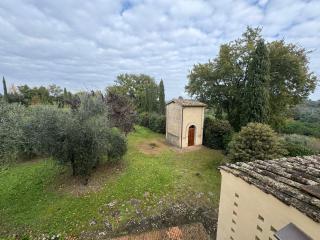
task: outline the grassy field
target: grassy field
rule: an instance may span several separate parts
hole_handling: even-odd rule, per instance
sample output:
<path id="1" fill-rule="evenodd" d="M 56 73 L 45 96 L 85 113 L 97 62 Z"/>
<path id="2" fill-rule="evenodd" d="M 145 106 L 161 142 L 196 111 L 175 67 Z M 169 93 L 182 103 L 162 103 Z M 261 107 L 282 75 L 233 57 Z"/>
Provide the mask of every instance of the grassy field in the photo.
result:
<path id="1" fill-rule="evenodd" d="M 177 201 L 193 201 L 198 204 L 217 206 L 219 198 L 220 175 L 217 169 L 224 157 L 219 151 L 203 148 L 188 152 L 180 152 L 164 144 L 164 136 L 141 127 L 136 127 L 136 132 L 129 135 L 128 140 L 129 147 L 121 165 L 110 168 L 101 167 L 90 179 L 89 186 L 83 187 L 70 177 L 69 167 L 57 165 L 51 159 L 40 159 L 29 162 L 20 163 L 5 170 L 0 170 L 0 236 L 9 236 L 16 233 L 24 233 L 35 236 L 43 233 L 69 235 L 76 235 L 83 231 L 88 231 L 101 228 L 106 220 L 112 224 L 114 228 L 135 216 L 148 215 L 159 210 L 160 204 L 170 204 Z M 135 207 L 134 201 L 138 202 L 139 207 Z"/>

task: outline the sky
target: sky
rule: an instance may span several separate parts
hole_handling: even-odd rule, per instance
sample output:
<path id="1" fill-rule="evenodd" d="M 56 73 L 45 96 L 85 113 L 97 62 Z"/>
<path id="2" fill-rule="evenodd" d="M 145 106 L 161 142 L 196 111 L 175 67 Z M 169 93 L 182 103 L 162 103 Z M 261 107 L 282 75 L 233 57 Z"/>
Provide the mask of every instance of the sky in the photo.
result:
<path id="1" fill-rule="evenodd" d="M 8 86 L 26 84 L 33 86 L 55 84 L 73 91 L 97 89 L 103 90 L 107 86 L 112 85 L 119 73 L 143 73 L 153 76 L 157 81 L 164 80 L 167 99 L 179 96 L 186 96 L 184 89 L 188 81 L 187 76 L 195 63 L 203 63 L 215 57 L 218 52 L 220 44 L 239 38 L 248 26 L 263 28 L 262 35 L 269 41 L 280 39 L 293 43 L 312 51 L 309 55 L 310 61 L 310 68 L 320 79 L 320 0 L 195 0 L 78 0 L 0 0 L 0 74 L 5 76 Z M 315 100 L 320 99 L 320 86 L 310 97 Z"/>

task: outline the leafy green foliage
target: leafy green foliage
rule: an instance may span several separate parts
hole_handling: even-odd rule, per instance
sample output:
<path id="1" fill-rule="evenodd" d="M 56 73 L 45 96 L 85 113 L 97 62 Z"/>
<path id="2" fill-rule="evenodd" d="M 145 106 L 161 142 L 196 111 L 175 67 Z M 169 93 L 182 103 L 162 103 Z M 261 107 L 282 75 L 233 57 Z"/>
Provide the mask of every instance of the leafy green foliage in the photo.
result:
<path id="1" fill-rule="evenodd" d="M 62 163 L 69 163 L 71 164 L 74 175 L 89 175 L 93 168 L 98 165 L 102 158 L 108 156 L 110 161 L 117 161 L 124 155 L 127 149 L 126 141 L 119 131 L 111 128 L 106 117 L 106 106 L 101 96 L 91 95 L 86 95 L 80 96 L 81 102 L 77 108 L 71 109 L 62 109 L 55 106 L 43 105 L 39 105 L 26 108 L 24 106 L 16 104 L 1 103 L 0 106 L 1 119 L 0 124 L 0 158 L 2 161 L 10 159 L 15 159 L 20 155 L 27 155 L 50 156 Z"/>
<path id="2" fill-rule="evenodd" d="M 249 123 L 248 125 L 242 128 L 239 134 L 235 135 L 231 142 L 229 144 L 229 157 L 234 161 L 243 161 L 262 160 L 266 160 L 275 159 L 280 157 L 286 154 L 286 152 L 282 145 L 280 139 L 277 135 L 272 129 L 269 125 L 258 123 Z"/>
<path id="3" fill-rule="evenodd" d="M 302 122 L 313 123 L 319 123 L 320 121 L 320 100 L 316 101 L 308 100 L 296 106 L 292 109 L 292 115 L 295 120 L 298 120 Z"/>
<path id="4" fill-rule="evenodd" d="M 206 117 L 204 121 L 203 143 L 203 145 L 204 145 L 211 148 L 220 149 L 226 149 L 229 142 L 230 142 L 232 135 L 233 130 L 229 122 L 225 120 L 222 120 L 214 119 L 210 117 Z"/>
<path id="5" fill-rule="evenodd" d="M 162 79 L 159 84 L 159 113 L 165 115 L 166 113 L 166 108 L 165 97 L 165 93 L 163 81 Z"/>
<path id="6" fill-rule="evenodd" d="M 284 142 L 286 148 L 288 152 L 288 156 L 301 156 L 319 154 L 320 152 L 320 139 L 304 136 L 302 135 L 292 134 L 290 135 L 284 135 L 282 138 Z"/>
<path id="7" fill-rule="evenodd" d="M 154 103 L 156 103 L 158 94 L 157 91 L 158 87 L 153 77 L 143 74 L 128 74 L 126 73 L 118 75 L 114 86 L 108 87 L 107 91 L 111 90 L 118 93 L 121 95 L 125 95 L 128 96 L 139 111 L 149 111 L 149 109 L 153 107 Z M 157 109 L 153 110 L 157 112 Z"/>
<path id="8" fill-rule="evenodd" d="M 105 103 L 104 102 L 102 94 L 92 94 L 84 93 L 79 95 L 79 100 L 75 105 L 73 110 L 77 113 L 81 121 L 82 120 L 86 120 L 90 119 L 90 118 L 98 115 L 102 115 L 106 116 L 107 114 L 107 107 Z"/>
<path id="9" fill-rule="evenodd" d="M 159 108 L 159 104 L 158 100 L 159 90 L 157 85 L 150 84 L 145 86 L 145 94 L 143 98 L 143 108 L 140 110 L 145 111 L 146 111 L 150 113 L 154 112 L 158 112 Z"/>
<path id="10" fill-rule="evenodd" d="M 243 104 L 242 106 L 243 112 L 241 124 L 243 126 L 250 122 L 254 122 L 267 123 L 270 115 L 269 102 L 270 67 L 270 63 L 268 50 L 263 40 L 259 40 L 257 44 L 256 50 L 252 54 L 252 59 L 249 63 L 248 67 L 248 71 L 246 75 L 246 81 L 244 89 L 243 98 Z"/>
<path id="11" fill-rule="evenodd" d="M 189 82 L 186 88 L 187 92 L 201 101 L 207 103 L 209 107 L 213 107 L 216 111 L 218 116 L 226 116 L 232 126 L 238 131 L 241 126 L 241 119 L 245 94 L 244 94 L 251 56 L 257 48 L 257 44 L 262 38 L 260 34 L 261 29 L 256 29 L 248 28 L 241 38 L 227 44 L 221 45 L 219 53 L 217 57 L 207 63 L 195 65 L 188 76 Z M 280 125 L 286 117 L 286 112 L 289 107 L 297 104 L 306 98 L 315 88 L 317 80 L 315 75 L 309 70 L 308 65 L 307 51 L 294 44 L 287 44 L 283 41 L 274 41 L 267 44 L 270 62 L 270 83 L 268 88 L 270 100 L 269 101 L 269 107 L 273 111 L 269 111 L 268 122 L 274 126 Z"/>
<path id="12" fill-rule="evenodd" d="M 163 115 L 162 115 L 155 113 L 153 113 L 143 112 L 139 114 L 139 124 L 150 129 L 155 132 L 161 133 L 165 133 L 166 129 L 166 117 Z"/>
<path id="13" fill-rule="evenodd" d="M 24 126 L 25 120 L 27 113 L 26 109 L 22 106 L 18 104 L 8 104 L 7 102 L 0 100 L 0 165 L 11 163 L 13 161 L 17 160 L 21 152 L 24 148 L 25 143 L 24 140 L 24 133 L 22 127 Z"/>
<path id="14" fill-rule="evenodd" d="M 111 91 L 120 95 L 124 95 L 128 97 L 133 103 L 135 107 L 138 112 L 149 112 L 164 113 L 165 109 L 165 96 L 163 82 L 160 82 L 159 87 L 154 78 L 144 74 L 129 74 L 120 74 L 115 81 L 115 85 L 107 88 L 107 92 Z"/>
<path id="15" fill-rule="evenodd" d="M 106 99 L 106 103 L 108 108 L 108 117 L 110 120 L 111 125 L 118 128 L 126 134 L 127 134 L 133 130 L 135 122 L 136 122 L 136 112 L 134 107 L 131 101 L 126 95 L 122 95 L 116 92 L 111 89 L 109 89 L 107 93 Z"/>
<path id="16" fill-rule="evenodd" d="M 311 123 L 299 121 L 292 120 L 288 120 L 280 127 L 279 131 L 282 133 L 289 134 L 297 134 L 302 135 L 311 136 L 315 137 L 320 138 L 320 124 L 319 122 Z"/>
<path id="17" fill-rule="evenodd" d="M 55 104 L 59 106 L 59 107 L 63 107 L 66 101 L 65 95 L 70 99 L 72 96 L 71 92 L 69 92 L 65 89 L 64 93 L 61 88 L 54 84 L 47 87 L 42 86 L 38 87 L 34 87 L 32 88 L 25 84 L 17 87 L 13 85 L 11 89 L 10 93 L 8 93 L 5 79 L 3 78 L 4 98 L 6 102 L 13 103 L 20 103 L 26 106 L 34 105 L 39 104 Z"/>
<path id="18" fill-rule="evenodd" d="M 111 132 L 109 142 L 112 144 L 109 144 L 109 147 L 107 152 L 108 160 L 112 162 L 116 162 L 120 160 L 124 155 L 127 151 L 127 141 L 125 137 L 117 130 L 119 129 L 114 128 Z"/>
<path id="19" fill-rule="evenodd" d="M 166 117 L 164 115 L 160 115 L 155 113 L 151 113 L 149 116 L 149 128 L 155 132 L 161 133 L 165 133 L 166 129 Z"/>
<path id="20" fill-rule="evenodd" d="M 8 102 L 8 95 L 6 83 L 4 76 L 3 79 L 3 94 L 4 92 L 3 99 L 4 101 Z"/>

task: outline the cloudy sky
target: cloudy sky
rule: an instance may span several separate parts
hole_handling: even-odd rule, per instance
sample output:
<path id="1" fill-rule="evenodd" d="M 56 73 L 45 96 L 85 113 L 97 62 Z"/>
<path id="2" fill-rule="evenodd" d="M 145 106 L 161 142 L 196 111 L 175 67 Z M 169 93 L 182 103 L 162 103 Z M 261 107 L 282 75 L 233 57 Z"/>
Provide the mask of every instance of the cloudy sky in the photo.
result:
<path id="1" fill-rule="evenodd" d="M 184 88 L 187 82 L 187 75 L 193 64 L 206 61 L 216 55 L 220 44 L 238 38 L 247 26 L 263 26 L 263 36 L 268 40 L 281 39 L 298 44 L 314 52 L 310 55 L 310 69 L 320 76 L 320 0 L 214 0 L 210 1 L 202 0 L 191 1 L 184 0 L 44 0 L 0 0 L 0 74 L 6 77 L 8 84 L 48 85 L 54 83 L 74 91 L 81 90 L 102 89 L 111 84 L 119 73 L 145 73 L 164 81 L 168 100 L 174 96 L 185 95 Z M 320 90 L 319 86 L 311 98 L 320 100 Z"/>

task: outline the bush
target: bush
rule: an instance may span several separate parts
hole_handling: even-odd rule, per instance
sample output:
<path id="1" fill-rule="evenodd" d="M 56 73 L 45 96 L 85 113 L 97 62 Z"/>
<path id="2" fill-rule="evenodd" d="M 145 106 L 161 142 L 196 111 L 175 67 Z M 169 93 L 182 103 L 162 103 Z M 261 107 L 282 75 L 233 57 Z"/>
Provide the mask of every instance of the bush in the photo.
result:
<path id="1" fill-rule="evenodd" d="M 25 107 L 19 104 L 9 104 L 5 102 L 0 100 L 0 165 L 7 164 L 15 160 L 20 157 L 21 153 L 24 148 L 24 144 L 23 139 L 24 139 L 23 126 L 26 118 L 27 112 Z"/>
<path id="2" fill-rule="evenodd" d="M 142 112 L 141 114 L 140 112 L 138 119 L 138 123 L 142 126 L 149 128 L 149 113 L 147 112 Z"/>
<path id="3" fill-rule="evenodd" d="M 124 154 L 126 153 L 127 149 L 127 143 L 126 138 L 122 135 L 120 133 L 118 130 L 119 129 L 113 128 L 110 137 L 110 146 L 108 150 L 108 161 L 113 162 L 119 161 Z"/>
<path id="4" fill-rule="evenodd" d="M 41 156 L 58 156 L 63 149 L 64 142 L 67 136 L 68 124 L 73 124 L 72 116 L 70 112 L 56 107 L 57 106 L 43 105 L 36 105 L 28 108 L 28 116 L 23 127 L 24 139 L 24 147 L 23 152 L 29 155 L 35 154 Z"/>
<path id="5" fill-rule="evenodd" d="M 243 127 L 239 133 L 232 140 L 229 145 L 229 156 L 231 160 L 236 161 L 243 161 L 262 160 L 275 159 L 280 157 L 286 154 L 286 151 L 283 147 L 279 137 L 277 135 L 272 129 L 269 125 L 258 123 L 249 123 L 247 126 Z"/>
<path id="6" fill-rule="evenodd" d="M 292 120 L 287 120 L 289 121 L 286 121 L 285 125 L 280 128 L 280 132 L 286 134 L 296 134 L 315 137 L 320 138 L 320 124 L 318 123 L 310 123 Z"/>
<path id="7" fill-rule="evenodd" d="M 229 142 L 230 142 L 232 135 L 233 130 L 229 122 L 225 120 L 217 120 L 210 117 L 206 117 L 204 121 L 203 143 L 203 145 L 204 145 L 211 148 L 222 149 L 226 149 Z"/>
<path id="8" fill-rule="evenodd" d="M 282 139 L 283 139 L 286 148 L 288 152 L 288 156 L 299 156 L 312 155 L 320 153 L 320 140 L 316 138 L 304 136 L 302 135 L 293 134 L 291 135 L 284 135 Z"/>
<path id="9" fill-rule="evenodd" d="M 106 96 L 106 101 L 108 109 L 108 117 L 112 125 L 113 126 L 118 128 L 126 134 L 130 132 L 134 129 L 134 125 L 136 121 L 136 112 L 134 106 L 128 96 L 119 94 L 109 89 Z"/>
<path id="10" fill-rule="evenodd" d="M 160 115 L 155 113 L 153 113 L 149 115 L 149 127 L 152 131 L 160 133 L 165 133 L 166 129 L 166 119 L 164 115 Z"/>
<path id="11" fill-rule="evenodd" d="M 165 133 L 166 131 L 166 117 L 163 115 L 162 115 L 155 113 L 141 112 L 139 115 L 138 123 L 143 126 L 148 128 L 155 132 L 161 133 Z"/>

